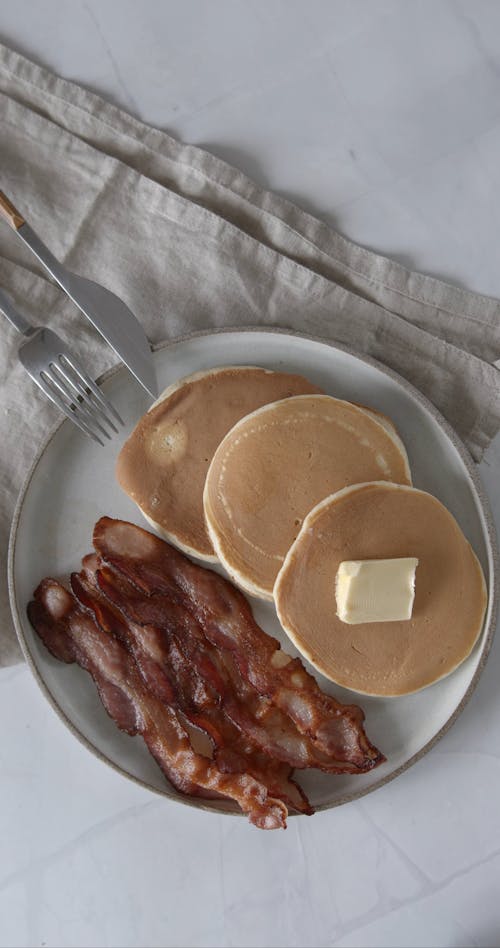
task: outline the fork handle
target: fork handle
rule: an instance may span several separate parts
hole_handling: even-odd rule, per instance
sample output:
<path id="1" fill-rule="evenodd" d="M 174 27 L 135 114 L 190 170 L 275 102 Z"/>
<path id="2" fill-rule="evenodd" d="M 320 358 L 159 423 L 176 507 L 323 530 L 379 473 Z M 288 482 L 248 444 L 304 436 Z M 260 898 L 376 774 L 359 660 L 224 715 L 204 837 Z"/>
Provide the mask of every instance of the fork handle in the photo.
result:
<path id="1" fill-rule="evenodd" d="M 9 224 L 13 229 L 18 230 L 25 222 L 25 220 L 17 209 L 7 197 L 0 189 L 0 214 Z"/>
<path id="2" fill-rule="evenodd" d="M 23 335 L 28 336 L 32 333 L 35 327 L 16 309 L 8 296 L 0 289 L 0 310 L 11 324 Z"/>

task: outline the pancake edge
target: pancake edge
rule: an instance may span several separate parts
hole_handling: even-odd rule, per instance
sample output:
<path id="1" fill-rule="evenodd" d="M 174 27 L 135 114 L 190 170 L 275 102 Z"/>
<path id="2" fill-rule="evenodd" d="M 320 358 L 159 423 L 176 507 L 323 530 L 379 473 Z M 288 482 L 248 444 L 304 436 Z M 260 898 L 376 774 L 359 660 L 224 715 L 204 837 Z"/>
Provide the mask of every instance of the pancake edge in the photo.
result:
<path id="1" fill-rule="evenodd" d="M 238 586 L 248 594 L 265 601 L 274 602 L 273 591 L 269 591 L 254 584 L 243 574 L 242 574 L 227 561 L 221 548 L 218 536 L 215 532 L 210 521 L 207 510 L 208 504 L 205 499 L 205 488 L 203 499 L 207 531 L 216 553 L 216 560 L 221 563 L 230 578 Z"/>
<path id="2" fill-rule="evenodd" d="M 278 372 L 278 370 L 270 369 L 250 364 L 236 365 L 229 365 L 217 366 L 207 369 L 199 370 L 182 377 L 171 383 L 165 388 L 147 410 L 146 414 L 156 407 L 186 384 L 190 384 L 211 375 L 215 375 L 228 370 L 230 371 L 256 369 L 264 372 L 268 374 L 301 374 L 297 373 Z"/>
<path id="3" fill-rule="evenodd" d="M 191 556 L 209 563 L 216 564 L 218 559 L 216 554 L 208 554 L 192 547 L 180 540 L 176 534 L 168 531 L 161 525 L 155 521 L 137 504 L 136 506 L 146 521 L 162 539 L 175 546 L 187 555 Z"/>

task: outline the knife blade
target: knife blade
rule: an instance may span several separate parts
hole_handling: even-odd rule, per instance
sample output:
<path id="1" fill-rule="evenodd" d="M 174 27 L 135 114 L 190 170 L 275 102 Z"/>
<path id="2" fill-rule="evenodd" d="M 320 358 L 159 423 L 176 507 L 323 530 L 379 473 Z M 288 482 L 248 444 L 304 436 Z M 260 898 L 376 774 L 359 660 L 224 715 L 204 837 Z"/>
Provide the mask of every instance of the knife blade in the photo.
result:
<path id="1" fill-rule="evenodd" d="M 140 383 L 153 398 L 157 398 L 158 390 L 152 352 L 145 333 L 137 319 L 125 303 L 115 294 L 104 287 L 67 269 L 54 256 L 2 191 L 0 191 L 0 213 L 70 298 L 99 332 Z"/>

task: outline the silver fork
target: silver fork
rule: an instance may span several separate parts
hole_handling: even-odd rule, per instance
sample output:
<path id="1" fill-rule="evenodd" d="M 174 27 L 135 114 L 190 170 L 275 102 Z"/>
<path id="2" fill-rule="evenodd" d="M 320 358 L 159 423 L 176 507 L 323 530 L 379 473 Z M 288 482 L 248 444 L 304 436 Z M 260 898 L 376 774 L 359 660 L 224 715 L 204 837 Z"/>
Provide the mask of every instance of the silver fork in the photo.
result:
<path id="1" fill-rule="evenodd" d="M 0 310 L 11 324 L 23 335 L 24 339 L 20 344 L 18 354 L 20 361 L 32 379 L 50 400 L 55 403 L 78 428 L 101 445 L 112 437 L 112 432 L 118 433 L 118 425 L 124 424 L 120 416 L 109 400 L 104 397 L 94 382 L 82 368 L 57 334 L 47 328 L 34 326 L 16 309 L 8 296 L 0 288 Z"/>

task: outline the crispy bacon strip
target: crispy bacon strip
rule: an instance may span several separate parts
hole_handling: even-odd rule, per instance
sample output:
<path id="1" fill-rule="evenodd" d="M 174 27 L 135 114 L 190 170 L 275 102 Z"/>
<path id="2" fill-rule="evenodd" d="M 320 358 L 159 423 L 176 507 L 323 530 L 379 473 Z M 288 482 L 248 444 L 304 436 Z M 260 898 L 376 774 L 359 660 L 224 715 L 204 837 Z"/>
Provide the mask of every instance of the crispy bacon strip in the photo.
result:
<path id="1" fill-rule="evenodd" d="M 229 773 L 248 773 L 269 788 L 269 793 L 300 812 L 311 814 L 313 810 L 301 788 L 291 778 L 292 768 L 256 751 L 255 747 L 244 741 L 240 733 L 227 717 L 219 704 L 219 695 L 201 679 L 192 663 L 184 656 L 178 640 L 178 634 L 185 611 L 180 606 L 172 605 L 170 633 L 151 624 L 139 625 L 119 607 L 115 601 L 105 597 L 97 582 L 100 573 L 96 562 L 86 557 L 83 562 L 83 572 L 71 576 L 72 591 L 84 608 L 91 609 L 99 625 L 108 632 L 117 636 L 132 653 L 146 685 L 159 699 L 180 708 L 190 722 L 207 733 L 215 746 L 214 758 L 220 770 Z M 128 587 L 133 596 L 135 589 Z"/>
<path id="2" fill-rule="evenodd" d="M 180 792 L 198 795 L 207 791 L 236 801 L 253 823 L 261 828 L 270 829 L 286 826 L 287 808 L 281 801 L 270 797 L 267 788 L 248 774 L 223 773 L 212 761 L 194 752 L 186 732 L 173 708 L 160 701 L 146 689 L 134 660 L 121 642 L 101 629 L 88 613 L 84 612 L 70 593 L 54 580 L 45 579 L 38 587 L 28 608 L 28 615 L 35 630 L 55 657 L 67 662 L 75 661 L 94 678 L 107 711 L 120 728 L 130 734 L 140 734 L 167 777 Z"/>
<path id="3" fill-rule="evenodd" d="M 230 652 L 240 672 L 260 694 L 268 698 L 295 723 L 299 731 L 314 741 L 317 748 L 329 756 L 340 772 L 367 772 L 386 759 L 369 741 L 363 728 L 364 714 L 357 705 L 344 705 L 322 692 L 313 676 L 308 673 L 299 658 L 293 659 L 281 650 L 279 643 L 257 625 L 245 597 L 230 583 L 218 574 L 193 563 L 179 551 L 152 534 L 132 524 L 103 517 L 97 523 L 94 532 L 94 547 L 100 556 L 148 595 L 159 593 L 177 596 L 200 624 L 207 639 L 224 652 Z"/>
<path id="4" fill-rule="evenodd" d="M 110 569 L 100 567 L 96 574 L 99 586 L 109 601 L 119 609 L 127 621 L 162 630 L 170 640 L 174 637 L 183 656 L 197 672 L 199 678 L 217 699 L 226 714 L 243 735 L 271 757 L 297 768 L 317 767 L 328 772 L 337 772 L 337 767 L 333 767 L 327 755 L 318 751 L 310 739 L 300 734 L 291 720 L 262 696 L 242 677 L 229 654 L 223 655 L 205 637 L 199 624 L 188 611 L 171 597 L 159 594 L 148 597 Z M 191 719 L 210 733 L 210 728 L 204 726 L 203 721 Z"/>

